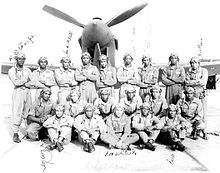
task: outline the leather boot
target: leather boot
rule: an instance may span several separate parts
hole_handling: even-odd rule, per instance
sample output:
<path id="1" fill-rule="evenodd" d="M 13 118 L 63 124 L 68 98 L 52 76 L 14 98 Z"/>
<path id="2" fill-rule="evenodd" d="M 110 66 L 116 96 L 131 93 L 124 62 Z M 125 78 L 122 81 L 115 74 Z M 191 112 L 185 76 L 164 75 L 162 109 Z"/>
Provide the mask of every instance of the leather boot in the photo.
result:
<path id="1" fill-rule="evenodd" d="M 84 143 L 83 149 L 85 152 L 89 152 L 88 143 L 86 143 L 88 142 Z"/>
<path id="2" fill-rule="evenodd" d="M 56 143 L 57 149 L 60 153 L 64 148 L 63 145 L 59 142 Z"/>
<path id="3" fill-rule="evenodd" d="M 51 150 L 51 151 L 55 149 L 57 147 L 56 144 L 57 143 L 53 143 L 49 145 L 48 145 L 47 149 Z"/>
<path id="4" fill-rule="evenodd" d="M 145 144 L 145 148 L 151 150 L 151 151 L 155 151 L 156 147 L 157 146 L 152 145 L 152 143 L 148 142 Z"/>
<path id="5" fill-rule="evenodd" d="M 177 142 L 176 143 L 177 149 L 180 151 L 184 151 L 186 147 L 179 141 Z"/>
<path id="6" fill-rule="evenodd" d="M 197 138 L 198 140 L 197 129 L 193 129 L 192 134 L 191 132 L 192 139 L 197 140 Z"/>
<path id="7" fill-rule="evenodd" d="M 205 131 L 203 129 L 202 131 L 203 135 L 203 139 L 206 140 L 208 140 L 208 137 Z"/>
<path id="8" fill-rule="evenodd" d="M 95 151 L 95 148 L 92 142 L 89 142 L 88 145 L 88 152 L 91 153 Z"/>
<path id="9" fill-rule="evenodd" d="M 13 141 L 16 143 L 20 143 L 21 141 L 19 138 L 19 137 L 18 133 L 14 133 L 13 137 Z"/>

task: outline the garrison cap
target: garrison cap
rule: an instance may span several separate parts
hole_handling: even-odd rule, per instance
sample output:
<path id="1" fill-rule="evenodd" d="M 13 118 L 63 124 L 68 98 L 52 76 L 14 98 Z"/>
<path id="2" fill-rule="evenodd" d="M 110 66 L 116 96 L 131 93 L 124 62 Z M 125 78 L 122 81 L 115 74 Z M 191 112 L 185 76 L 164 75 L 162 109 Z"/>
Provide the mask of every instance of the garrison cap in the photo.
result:
<path id="1" fill-rule="evenodd" d="M 63 111 L 64 110 L 64 106 L 60 104 L 58 104 L 57 106 L 56 104 L 55 110 L 58 111 Z"/>
<path id="2" fill-rule="evenodd" d="M 62 58 L 60 62 L 62 62 L 60 63 L 67 62 L 71 63 L 71 60 L 69 56 L 66 56 L 62 57 Z"/>
<path id="3" fill-rule="evenodd" d="M 178 109 L 176 105 L 172 104 L 171 103 L 168 107 L 168 110 L 173 110 L 177 111 Z"/>
<path id="4" fill-rule="evenodd" d="M 108 88 L 104 88 L 100 89 L 100 94 L 110 94 L 110 89 Z"/>
<path id="5" fill-rule="evenodd" d="M 127 91 L 125 92 L 135 92 L 136 91 L 134 86 L 129 85 L 125 90 Z"/>
<path id="6" fill-rule="evenodd" d="M 185 89 L 185 93 L 194 93 L 195 91 L 193 87 L 188 87 Z"/>

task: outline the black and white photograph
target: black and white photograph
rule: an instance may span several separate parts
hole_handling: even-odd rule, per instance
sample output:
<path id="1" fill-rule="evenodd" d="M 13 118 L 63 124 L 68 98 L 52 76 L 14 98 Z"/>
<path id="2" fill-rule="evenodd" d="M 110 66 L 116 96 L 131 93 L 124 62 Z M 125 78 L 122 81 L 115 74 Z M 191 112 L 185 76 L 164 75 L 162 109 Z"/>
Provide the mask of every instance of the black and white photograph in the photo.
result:
<path id="1" fill-rule="evenodd" d="M 0 84 L 0 172 L 43 173 L 72 172 L 172 172 L 219 172 L 220 138 L 220 39 L 220 2 L 216 0 L 77 0 L 40 0 L 36 1 L 20 0 L 1 1 L 0 12 L 1 19 L 0 42 L 1 75 Z"/>

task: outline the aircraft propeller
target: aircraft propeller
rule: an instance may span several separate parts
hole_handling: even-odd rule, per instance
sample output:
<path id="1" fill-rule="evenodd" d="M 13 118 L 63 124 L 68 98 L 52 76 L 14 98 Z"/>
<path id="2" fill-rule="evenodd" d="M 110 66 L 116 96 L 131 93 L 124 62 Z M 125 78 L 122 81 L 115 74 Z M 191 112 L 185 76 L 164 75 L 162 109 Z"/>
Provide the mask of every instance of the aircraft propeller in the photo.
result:
<path id="1" fill-rule="evenodd" d="M 85 27 L 85 25 L 81 23 L 72 17 L 61 11 L 47 5 L 46 4 L 43 8 L 43 10 L 51 14 L 52 15 L 53 15 L 61 19 L 76 25 L 83 28 Z"/>

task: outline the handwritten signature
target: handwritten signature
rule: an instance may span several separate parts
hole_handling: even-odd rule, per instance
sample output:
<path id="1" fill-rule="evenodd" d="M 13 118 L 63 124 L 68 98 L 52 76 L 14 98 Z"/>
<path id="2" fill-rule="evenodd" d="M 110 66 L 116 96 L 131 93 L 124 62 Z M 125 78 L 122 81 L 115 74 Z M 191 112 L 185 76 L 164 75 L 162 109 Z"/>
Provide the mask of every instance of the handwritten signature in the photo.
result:
<path id="1" fill-rule="evenodd" d="M 105 157 L 111 156 L 115 156 L 128 155 L 137 155 L 136 151 L 133 149 L 131 150 L 125 150 L 115 151 L 111 151 L 111 150 L 106 152 Z"/>
<path id="2" fill-rule="evenodd" d="M 171 154 L 171 158 L 167 158 L 167 161 L 173 165 L 174 163 L 175 155 L 173 154 Z"/>
<path id="3" fill-rule="evenodd" d="M 25 46 L 29 43 L 35 43 L 33 41 L 34 35 L 30 35 L 32 36 L 28 36 L 26 41 L 24 42 L 20 42 L 18 46 L 18 49 L 21 50 L 25 47 L 23 46 Z"/>
<path id="4" fill-rule="evenodd" d="M 41 165 L 43 169 L 43 173 L 47 168 L 47 164 L 55 164 L 51 162 L 52 160 L 52 154 L 50 150 L 46 148 L 47 147 L 43 144 L 42 143 L 40 147 L 42 148 L 40 152 L 41 164 Z"/>
<path id="5" fill-rule="evenodd" d="M 72 38 L 73 33 L 70 31 L 69 30 L 69 34 L 66 41 L 66 46 L 65 44 L 66 49 L 62 51 L 66 54 L 69 55 L 69 45 Z"/>

